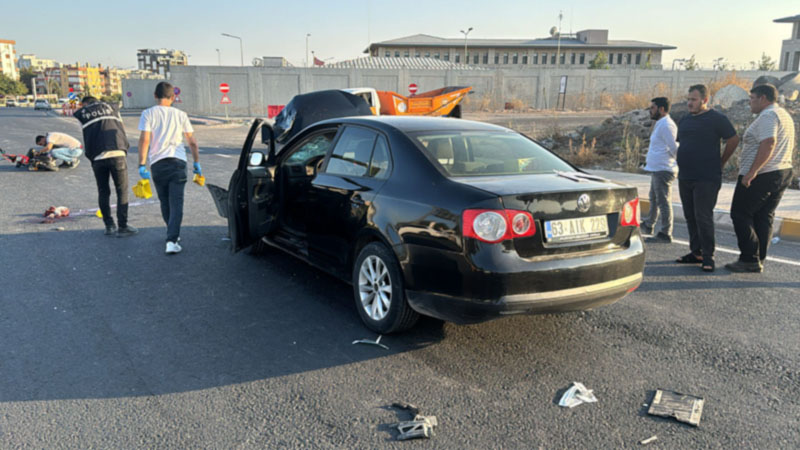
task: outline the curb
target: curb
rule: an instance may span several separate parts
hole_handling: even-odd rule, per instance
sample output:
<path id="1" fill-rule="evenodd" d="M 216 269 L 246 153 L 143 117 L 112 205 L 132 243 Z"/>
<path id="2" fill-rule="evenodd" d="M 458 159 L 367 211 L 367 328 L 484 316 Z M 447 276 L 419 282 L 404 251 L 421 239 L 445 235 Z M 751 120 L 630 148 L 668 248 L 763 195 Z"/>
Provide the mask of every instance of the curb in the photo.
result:
<path id="1" fill-rule="evenodd" d="M 789 240 L 800 241 L 800 221 L 778 217 L 775 217 L 773 224 L 773 236 Z M 730 211 L 718 209 L 714 209 L 714 221 L 716 227 L 730 231 L 734 230 L 732 221 L 730 217 Z M 673 221 L 678 222 L 685 223 L 685 220 L 681 203 L 673 203 Z M 650 210 L 649 199 L 640 198 L 641 212 L 643 214 Z"/>

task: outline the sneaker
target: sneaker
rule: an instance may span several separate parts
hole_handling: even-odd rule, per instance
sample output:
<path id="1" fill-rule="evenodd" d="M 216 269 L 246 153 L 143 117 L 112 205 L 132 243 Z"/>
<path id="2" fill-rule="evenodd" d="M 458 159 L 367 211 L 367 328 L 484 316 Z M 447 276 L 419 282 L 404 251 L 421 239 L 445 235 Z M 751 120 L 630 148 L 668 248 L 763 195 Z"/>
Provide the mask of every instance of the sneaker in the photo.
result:
<path id="1" fill-rule="evenodd" d="M 743 273 L 747 272 L 754 273 L 759 273 L 763 272 L 763 266 L 759 261 L 753 262 L 737 261 L 725 265 L 725 268 L 732 272 Z"/>
<path id="2" fill-rule="evenodd" d="M 182 248 L 177 242 L 173 242 L 169 241 L 166 244 L 166 254 L 176 254 L 180 252 L 181 252 Z"/>
<path id="3" fill-rule="evenodd" d="M 104 236 L 112 236 L 116 234 L 117 233 L 117 229 L 116 225 L 105 226 Z"/>
<path id="4" fill-rule="evenodd" d="M 651 235 L 653 232 L 653 228 L 643 223 L 641 224 L 640 225 L 640 230 L 642 234 Z"/>
<path id="5" fill-rule="evenodd" d="M 133 236 L 134 235 L 138 233 L 138 229 L 132 226 L 129 225 L 124 227 L 119 228 L 116 235 L 120 238 Z"/>
<path id="6" fill-rule="evenodd" d="M 673 241 L 672 237 L 662 232 L 660 232 L 655 235 L 650 237 L 645 238 L 645 242 L 654 243 L 670 243 Z"/>

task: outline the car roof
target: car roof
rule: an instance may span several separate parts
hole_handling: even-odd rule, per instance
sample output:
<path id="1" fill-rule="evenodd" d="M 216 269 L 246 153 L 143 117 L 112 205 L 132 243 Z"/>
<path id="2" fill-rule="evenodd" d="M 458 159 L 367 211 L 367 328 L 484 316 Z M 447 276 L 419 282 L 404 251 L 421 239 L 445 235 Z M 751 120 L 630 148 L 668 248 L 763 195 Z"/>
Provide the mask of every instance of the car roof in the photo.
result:
<path id="1" fill-rule="evenodd" d="M 418 116 L 359 116 L 355 117 L 349 117 L 326 120 L 315 125 L 324 124 L 344 123 L 361 124 L 382 129 L 393 128 L 406 133 L 424 131 L 473 131 L 514 132 L 506 128 L 491 124 L 468 120 L 451 118 Z"/>

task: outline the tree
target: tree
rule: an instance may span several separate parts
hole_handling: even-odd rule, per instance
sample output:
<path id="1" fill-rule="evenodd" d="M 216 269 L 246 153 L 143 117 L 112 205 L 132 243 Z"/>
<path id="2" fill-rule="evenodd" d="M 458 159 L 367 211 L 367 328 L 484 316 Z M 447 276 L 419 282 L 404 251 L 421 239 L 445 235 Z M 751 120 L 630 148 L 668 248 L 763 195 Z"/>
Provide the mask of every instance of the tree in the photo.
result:
<path id="1" fill-rule="evenodd" d="M 725 71 L 730 70 L 731 66 L 729 62 L 725 61 L 726 60 L 722 57 L 721 57 L 714 60 L 714 69 L 720 71 Z"/>
<path id="2" fill-rule="evenodd" d="M 694 54 L 685 62 L 684 66 L 685 70 L 690 71 L 695 71 L 700 69 L 700 65 L 697 62 Z"/>
<path id="3" fill-rule="evenodd" d="M 589 69 L 608 69 L 608 61 L 607 57 L 605 53 L 601 51 L 597 53 L 597 54 L 589 63 Z"/>
<path id="4" fill-rule="evenodd" d="M 19 75 L 20 73 L 20 83 L 21 83 L 28 88 L 32 88 L 31 81 L 36 75 L 32 68 L 26 68 L 20 70 Z"/>
<path id="5" fill-rule="evenodd" d="M 757 70 L 764 71 L 772 71 L 776 70 L 777 66 L 776 62 L 769 56 L 764 53 L 763 52 L 760 61 L 756 62 L 757 66 Z"/>
<path id="6" fill-rule="evenodd" d="M 60 83 L 54 79 L 49 79 L 49 93 L 56 96 L 56 97 L 60 97 L 62 96 L 61 87 Z"/>
<path id="7" fill-rule="evenodd" d="M 0 74 L 0 94 L 5 95 L 10 95 L 15 96 L 20 95 L 24 95 L 28 93 L 27 87 L 18 81 L 12 79 L 4 74 Z"/>

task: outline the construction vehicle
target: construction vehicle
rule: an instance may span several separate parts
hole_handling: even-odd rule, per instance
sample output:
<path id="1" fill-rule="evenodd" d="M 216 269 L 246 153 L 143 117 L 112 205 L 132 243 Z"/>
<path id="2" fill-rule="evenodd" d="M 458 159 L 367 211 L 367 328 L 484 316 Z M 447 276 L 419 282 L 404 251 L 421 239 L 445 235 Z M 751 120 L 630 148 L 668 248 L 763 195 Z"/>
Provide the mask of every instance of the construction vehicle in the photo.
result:
<path id="1" fill-rule="evenodd" d="M 363 98 L 369 105 L 374 115 L 411 115 L 461 117 L 461 102 L 473 87 L 450 86 L 410 96 L 404 96 L 392 91 L 381 91 L 371 88 L 359 88 L 341 89 L 344 91 Z"/>

